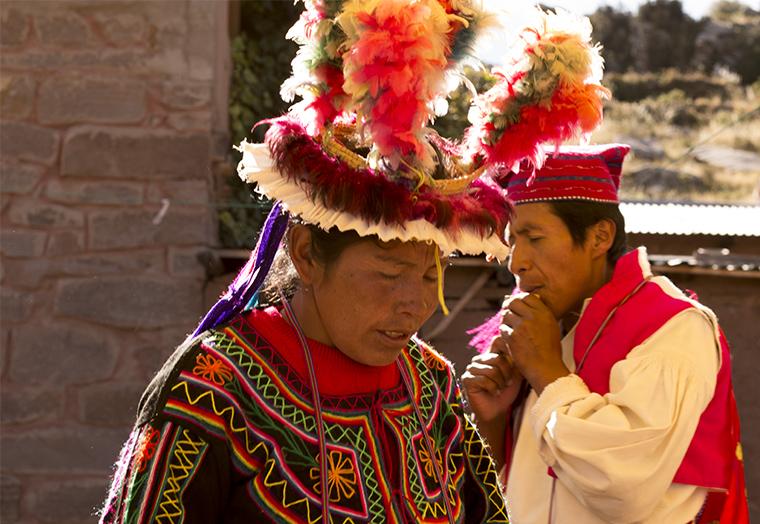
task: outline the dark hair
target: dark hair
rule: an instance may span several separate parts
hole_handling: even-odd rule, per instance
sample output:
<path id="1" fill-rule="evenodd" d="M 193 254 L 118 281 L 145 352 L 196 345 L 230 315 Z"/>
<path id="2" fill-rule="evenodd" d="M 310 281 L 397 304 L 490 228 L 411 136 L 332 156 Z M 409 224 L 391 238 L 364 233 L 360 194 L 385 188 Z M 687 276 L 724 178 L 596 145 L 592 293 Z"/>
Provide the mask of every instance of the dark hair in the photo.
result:
<path id="1" fill-rule="evenodd" d="M 311 224 L 304 224 L 294 218 L 288 225 L 289 229 L 295 225 L 302 225 L 311 231 L 311 250 L 315 258 L 328 270 L 340 256 L 346 248 L 358 242 L 375 238 L 374 236 L 362 237 L 354 230 L 340 231 L 336 226 L 327 231 Z M 262 286 L 259 303 L 264 306 L 280 303 L 279 289 L 281 289 L 287 298 L 291 298 L 298 288 L 299 278 L 289 256 L 286 233 L 281 247 L 276 254 L 271 268 L 267 277 Z"/>
<path id="2" fill-rule="evenodd" d="M 607 261 L 614 267 L 618 259 L 627 251 L 625 227 L 625 221 L 618 204 L 573 200 L 568 201 L 552 201 L 548 202 L 553 213 L 561 219 L 568 229 L 575 245 L 580 246 L 584 244 L 587 238 L 588 229 L 595 224 L 604 219 L 612 221 L 616 227 L 615 237 L 611 246 L 607 253 Z"/>

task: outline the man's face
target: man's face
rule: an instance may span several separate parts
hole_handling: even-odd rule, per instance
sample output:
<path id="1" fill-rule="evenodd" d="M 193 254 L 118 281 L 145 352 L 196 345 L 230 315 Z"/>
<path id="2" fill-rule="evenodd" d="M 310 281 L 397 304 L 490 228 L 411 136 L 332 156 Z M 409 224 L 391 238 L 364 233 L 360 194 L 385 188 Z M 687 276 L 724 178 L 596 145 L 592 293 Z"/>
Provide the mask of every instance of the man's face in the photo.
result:
<path id="1" fill-rule="evenodd" d="M 509 270 L 515 277 L 519 288 L 526 292 L 538 294 L 559 321 L 571 311 L 579 311 L 585 298 L 590 297 L 595 290 L 593 276 L 593 265 L 594 257 L 588 239 L 582 247 L 575 244 L 568 229 L 562 220 L 552 212 L 550 205 L 545 203 L 518 204 L 507 231 L 511 252 L 509 260 Z"/>

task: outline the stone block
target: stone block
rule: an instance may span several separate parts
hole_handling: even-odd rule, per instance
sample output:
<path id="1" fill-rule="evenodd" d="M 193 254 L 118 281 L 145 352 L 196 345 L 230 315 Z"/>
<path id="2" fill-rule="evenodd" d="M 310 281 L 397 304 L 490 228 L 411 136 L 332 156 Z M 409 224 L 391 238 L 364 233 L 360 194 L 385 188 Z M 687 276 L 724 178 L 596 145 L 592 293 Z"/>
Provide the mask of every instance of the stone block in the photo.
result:
<path id="1" fill-rule="evenodd" d="M 101 12 L 94 15 L 95 22 L 100 29 L 100 33 L 110 45 L 118 47 L 141 46 L 146 45 L 149 28 L 147 21 L 144 16 L 139 14 L 125 13 Z"/>
<path id="2" fill-rule="evenodd" d="M 5 53 L 0 56 L 0 68 L 7 69 L 39 70 L 57 74 L 62 71 L 77 69 L 99 72 L 106 68 L 131 74 L 138 73 L 163 72 L 159 70 L 151 71 L 146 69 L 145 64 L 144 51 L 131 49 L 113 49 L 105 48 L 78 50 L 69 50 L 62 52 L 52 49 L 42 49 L 32 48 L 23 52 L 13 53 Z"/>
<path id="3" fill-rule="evenodd" d="M 133 276 L 123 277 L 99 277 L 88 279 L 63 280 L 59 282 L 58 291 L 54 301 L 54 312 L 59 315 L 77 318 L 104 325 L 134 329 L 147 329 L 175 325 L 193 325 L 202 313 L 202 280 L 176 279 L 172 280 Z"/>
<path id="4" fill-rule="evenodd" d="M 47 258 L 6 258 L 3 262 L 3 269 L 8 277 L 3 282 L 7 284 L 12 284 L 15 288 L 27 290 L 36 290 L 40 285 L 43 279 L 49 274 L 52 262 Z M 27 294 L 29 298 L 38 296 L 36 293 L 32 295 Z"/>
<path id="5" fill-rule="evenodd" d="M 0 477 L 0 521 L 6 524 L 11 524 L 17 522 L 19 518 L 19 510 L 21 495 L 21 483 L 18 478 L 3 473 Z"/>
<path id="6" fill-rule="evenodd" d="M 7 356 L 10 351 L 10 329 L 2 328 L 0 331 L 0 379 L 5 375 L 6 366 L 7 362 Z M 2 409 L 2 405 L 0 403 L 0 409 Z"/>
<path id="7" fill-rule="evenodd" d="M 57 125 L 79 123 L 139 123 L 146 115 L 146 102 L 147 98 L 145 84 L 139 81 L 122 78 L 97 78 L 68 75 L 54 77 L 42 83 L 39 91 L 37 113 L 39 121 L 44 124 Z"/>
<path id="8" fill-rule="evenodd" d="M 167 124 L 172 128 L 179 131 L 203 131 L 208 132 L 211 128 L 211 113 L 208 109 L 203 111 L 198 111 L 177 113 L 173 113 L 168 116 L 166 120 Z"/>
<path id="9" fill-rule="evenodd" d="M 47 239 L 47 233 L 42 231 L 0 228 L 0 253 L 9 257 L 17 257 L 28 258 L 41 256 L 44 252 Z"/>
<path id="10" fill-rule="evenodd" d="M 21 159 L 34 161 L 50 165 L 55 162 L 57 156 L 59 139 L 57 132 L 50 129 L 19 122 L 2 121 L 0 125 L 0 154 L 6 159 L 15 157 Z"/>
<path id="11" fill-rule="evenodd" d="M 49 482 L 36 487 L 29 497 L 30 513 L 42 523 L 61 524 L 77 524 L 95 521 L 93 514 L 102 503 L 107 490 L 106 480 L 72 480 L 60 482 Z"/>
<path id="12" fill-rule="evenodd" d="M 118 350 L 110 339 L 101 332 L 91 328 L 68 324 L 54 324 L 48 325 L 35 323 L 14 329 L 12 333 L 13 344 L 8 373 L 9 380 L 14 383 L 25 384 L 86 384 L 104 380 L 112 376 L 116 366 L 118 357 Z"/>
<path id="13" fill-rule="evenodd" d="M 46 389 L 42 390 L 38 387 L 6 387 L 3 392 L 3 402 L 1 408 L 3 425 L 26 424 L 54 419 L 60 415 L 62 410 L 63 390 Z"/>
<path id="14" fill-rule="evenodd" d="M 187 13 L 193 9 L 180 10 L 176 8 L 176 3 L 170 1 L 160 0 L 155 2 L 151 2 L 149 15 L 151 20 L 151 24 L 154 29 L 153 35 L 154 47 L 160 50 L 176 50 L 179 54 L 184 55 L 183 47 L 189 31 L 187 17 Z"/>
<path id="15" fill-rule="evenodd" d="M 118 274 L 132 274 L 164 273 L 166 268 L 164 250 L 142 250 L 116 254 L 90 253 L 83 255 L 64 258 L 56 262 L 50 273 L 60 276 L 80 276 Z"/>
<path id="16" fill-rule="evenodd" d="M 63 206 L 54 204 L 50 204 L 35 200 L 18 200 L 11 203 L 8 213 L 8 217 L 11 223 L 28 226 L 59 228 L 65 228 L 72 227 L 76 228 L 84 226 L 84 213 L 70 206 Z"/>
<path id="17" fill-rule="evenodd" d="M 85 240 L 84 239 L 84 233 L 79 231 L 54 231 L 50 233 L 50 239 L 47 246 L 46 255 L 51 256 L 58 256 L 76 254 L 81 253 L 84 249 Z"/>
<path id="18" fill-rule="evenodd" d="M 171 208 L 162 218 L 157 210 L 152 212 L 141 210 L 100 211 L 91 213 L 89 221 L 89 241 L 91 249 L 112 249 L 159 245 L 188 245 L 207 244 L 210 238 L 208 210 L 192 211 L 175 210 Z M 154 223 L 156 218 L 161 218 L 158 224 Z"/>
<path id="19" fill-rule="evenodd" d="M 215 31 L 215 12 L 216 6 L 210 2 L 193 2 L 192 6 L 188 11 L 188 31 L 185 43 L 185 51 L 188 58 L 190 78 L 197 80 L 212 80 L 214 75 Z"/>
<path id="20" fill-rule="evenodd" d="M 101 181 L 103 182 L 75 182 L 53 179 L 46 185 L 45 194 L 51 200 L 58 202 L 74 204 L 117 205 L 140 205 L 143 201 L 143 188 L 142 184 Z"/>
<path id="21" fill-rule="evenodd" d="M 0 79 L 0 114 L 5 118 L 15 120 L 21 120 L 26 118 L 31 114 L 33 106 L 35 93 L 35 83 L 33 79 L 27 76 L 6 75 Z"/>
<path id="22" fill-rule="evenodd" d="M 220 171 L 224 171 L 230 173 L 230 176 L 236 176 L 235 166 L 230 163 L 228 159 L 233 150 L 230 141 L 230 135 L 226 132 L 217 130 L 211 132 L 212 155 L 217 161 L 212 169 L 215 175 Z"/>
<path id="23" fill-rule="evenodd" d="M 34 189 L 43 175 L 45 168 L 31 164 L 21 164 L 6 162 L 4 161 L 0 163 L 0 192 L 7 194 L 28 194 Z"/>
<path id="24" fill-rule="evenodd" d="M 156 52 L 142 57 L 141 65 L 149 72 L 156 72 L 169 77 L 187 77 L 189 74 L 189 67 L 187 58 L 185 54 L 182 50 L 182 42 L 174 43 L 162 42 L 156 48 Z"/>
<path id="25" fill-rule="evenodd" d="M 43 45 L 54 47 L 82 47 L 87 45 L 93 41 L 92 33 L 86 20 L 75 12 L 69 11 L 53 11 L 51 12 L 41 12 L 36 14 L 35 19 L 36 30 Z"/>
<path id="26" fill-rule="evenodd" d="M 100 384 L 85 387 L 80 390 L 78 395 L 79 407 L 79 418 L 81 422 L 90 425 L 128 426 L 133 423 L 136 415 L 138 403 L 147 385 L 143 382 L 119 382 L 117 383 Z"/>
<path id="27" fill-rule="evenodd" d="M 168 109 L 184 110 L 199 109 L 206 106 L 211 102 L 212 92 L 210 84 L 206 82 L 191 83 L 185 82 L 169 82 L 162 85 L 160 89 L 160 101 Z"/>
<path id="28" fill-rule="evenodd" d="M 156 184 L 152 184 L 148 187 L 147 198 L 147 202 L 159 204 L 163 198 L 169 199 L 172 206 L 188 206 L 207 205 L 209 202 L 209 192 L 207 180 L 188 180 L 186 181 L 169 181 Z"/>
<path id="29" fill-rule="evenodd" d="M 48 474 L 77 475 L 90 474 L 102 477 L 115 461 L 122 443 L 128 437 L 129 429 L 101 429 L 89 427 L 62 427 L 30 430 L 22 432 L 5 433 L 3 440 L 3 470 L 21 474 L 33 474 L 44 475 Z"/>
<path id="30" fill-rule="evenodd" d="M 0 320 L 5 327 L 9 323 L 16 323 L 26 321 L 31 312 L 33 303 L 32 298 L 29 294 L 10 289 L 3 286 L 0 290 Z"/>
<path id="31" fill-rule="evenodd" d="M 206 248 L 170 248 L 169 253 L 170 271 L 172 275 L 191 277 L 202 279 L 206 277 L 206 268 L 200 257 L 209 252 Z"/>
<path id="32" fill-rule="evenodd" d="M 139 128 L 101 128 L 84 126 L 73 130 L 66 136 L 63 148 L 62 175 L 69 175 L 142 179 L 160 177 L 189 179 L 206 177 L 209 170 L 209 136 L 199 135 L 184 135 L 160 130 L 150 131 Z"/>
<path id="33" fill-rule="evenodd" d="M 19 46 L 25 43 L 29 34 L 29 17 L 16 9 L 10 8 L 4 9 L 0 15 L 0 45 L 5 46 Z"/>
<path id="34" fill-rule="evenodd" d="M 191 323 L 177 328 L 163 329 L 159 332 L 143 334 L 142 339 L 151 338 L 131 344 L 125 349 L 131 356 L 130 365 L 134 367 L 136 372 L 135 376 L 147 383 L 152 378 L 174 351 L 186 338 L 189 333 L 193 331 L 196 324 Z"/>

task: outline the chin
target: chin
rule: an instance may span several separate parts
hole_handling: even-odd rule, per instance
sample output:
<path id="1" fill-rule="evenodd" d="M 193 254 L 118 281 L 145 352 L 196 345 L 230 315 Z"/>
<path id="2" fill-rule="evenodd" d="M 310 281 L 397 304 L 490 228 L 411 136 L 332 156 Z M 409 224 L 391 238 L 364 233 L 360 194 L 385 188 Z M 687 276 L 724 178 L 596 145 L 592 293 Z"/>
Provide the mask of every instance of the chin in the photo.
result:
<path id="1" fill-rule="evenodd" d="M 374 363 L 368 365 L 381 366 L 386 366 L 392 364 L 399 356 L 402 352 L 406 345 L 405 345 L 395 349 L 389 349 L 383 348 L 382 350 L 378 350 L 375 354 Z"/>

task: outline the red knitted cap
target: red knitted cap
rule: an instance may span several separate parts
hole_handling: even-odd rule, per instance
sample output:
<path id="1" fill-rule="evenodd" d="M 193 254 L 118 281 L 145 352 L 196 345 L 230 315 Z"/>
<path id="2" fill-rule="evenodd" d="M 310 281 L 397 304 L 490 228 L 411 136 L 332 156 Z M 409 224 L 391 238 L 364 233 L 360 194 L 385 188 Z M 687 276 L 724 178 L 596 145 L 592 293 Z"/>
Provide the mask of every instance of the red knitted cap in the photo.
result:
<path id="1" fill-rule="evenodd" d="M 623 144 L 604 144 L 589 146 L 562 146 L 557 150 L 548 151 L 544 165 L 535 171 L 530 164 L 524 161 L 518 173 L 511 173 L 503 184 L 511 201 L 516 204 L 557 200 L 579 200 L 599 202 L 619 203 L 618 192 L 623 160 L 631 147 Z"/>

